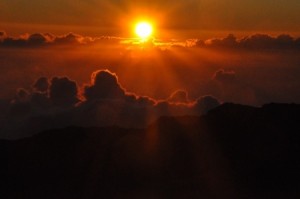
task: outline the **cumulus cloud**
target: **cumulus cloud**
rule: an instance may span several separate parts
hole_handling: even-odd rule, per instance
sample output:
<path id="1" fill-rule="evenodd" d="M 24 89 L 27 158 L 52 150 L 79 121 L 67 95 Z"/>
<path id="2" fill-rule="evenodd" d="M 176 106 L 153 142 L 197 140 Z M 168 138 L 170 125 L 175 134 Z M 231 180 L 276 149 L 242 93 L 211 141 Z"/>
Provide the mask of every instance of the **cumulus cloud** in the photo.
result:
<path id="1" fill-rule="evenodd" d="M 50 105 L 53 105 L 47 94 L 48 93 L 34 92 L 31 95 L 31 103 L 34 108 L 39 109 L 42 111 L 47 110 L 52 106 Z"/>
<path id="2" fill-rule="evenodd" d="M 40 77 L 33 85 L 33 87 L 36 91 L 40 92 L 44 93 L 42 92 L 47 92 L 47 91 L 49 87 L 49 83 L 48 78 L 44 77 Z"/>
<path id="3" fill-rule="evenodd" d="M 240 44 L 241 47 L 249 49 L 276 49 L 289 48 L 293 48 L 297 47 L 295 41 L 291 36 L 287 35 L 280 35 L 277 37 L 272 37 L 268 35 L 264 34 L 256 34 L 249 37 L 244 37 L 246 38 L 241 39 Z"/>
<path id="4" fill-rule="evenodd" d="M 189 102 L 188 97 L 188 93 L 184 90 L 178 90 L 176 91 L 169 97 L 167 101 L 171 103 L 187 103 Z"/>
<path id="5" fill-rule="evenodd" d="M 29 36 L 27 40 L 29 44 L 30 43 L 32 45 L 42 45 L 46 43 L 47 42 L 47 38 L 43 35 L 39 33 L 35 33 L 37 34 L 33 34 Z"/>
<path id="6" fill-rule="evenodd" d="M 105 70 L 101 70 L 94 72 L 91 77 L 91 84 L 90 86 L 86 86 L 84 90 L 84 96 L 85 96 L 87 100 L 108 99 L 120 99 L 125 97 L 125 91 L 120 85 L 117 78 L 116 74 L 109 72 L 111 71 Z"/>
<path id="7" fill-rule="evenodd" d="M 80 35 L 72 33 L 69 33 L 69 34 L 61 36 L 59 36 L 54 39 L 54 43 L 57 44 L 65 44 L 63 45 L 70 44 L 79 44 L 83 39 L 84 38 Z"/>
<path id="8" fill-rule="evenodd" d="M 23 89 L 19 89 L 13 101 L 9 121 L 3 129 L 4 135 L 11 138 L 27 136 L 50 128 L 58 128 L 72 125 L 83 126 L 108 126 L 115 125 L 125 127 L 144 128 L 155 120 L 162 116 L 201 115 L 220 104 L 218 100 L 210 96 L 200 98 L 194 102 L 188 101 L 188 93 L 183 90 L 178 90 L 171 95 L 167 100 L 159 101 L 146 96 L 140 96 L 136 94 L 127 92 L 121 85 L 116 74 L 106 70 L 98 70 L 91 74 L 91 80 L 90 84 L 84 87 L 84 98 L 79 104 L 78 87 L 76 82 L 66 77 L 55 77 L 49 82 L 46 77 L 39 78 L 33 85 L 33 91 L 29 92 Z M 20 123 L 17 117 L 25 122 Z"/>
<path id="9" fill-rule="evenodd" d="M 236 37 L 232 34 L 230 34 L 226 37 L 221 39 L 211 39 L 206 41 L 206 43 L 200 42 L 202 41 L 197 42 L 197 45 L 203 46 L 205 44 L 210 47 L 229 48 L 236 48 L 238 46 L 238 42 Z"/>
<path id="10" fill-rule="evenodd" d="M 227 71 L 223 69 L 219 69 L 219 70 L 215 72 L 212 78 L 214 82 L 215 82 L 220 94 L 220 98 L 224 101 L 251 105 L 255 104 L 256 105 L 263 104 L 265 100 L 270 98 L 267 94 L 260 89 L 246 81 L 241 77 L 237 75 L 235 71 Z"/>
<path id="11" fill-rule="evenodd" d="M 212 96 L 203 96 L 196 100 L 196 101 L 193 106 L 194 106 L 195 110 L 199 113 L 206 113 L 210 110 L 214 108 L 215 108 L 221 104 L 219 100 Z"/>
<path id="12" fill-rule="evenodd" d="M 14 117 L 18 118 L 19 116 L 23 116 L 28 114 L 29 113 L 30 113 L 31 106 L 30 105 L 30 93 L 26 90 L 22 88 L 18 89 L 13 100 L 11 102 L 10 111 L 8 115 L 8 117 L 12 117 L 12 119 L 16 119 Z"/>
<path id="13" fill-rule="evenodd" d="M 66 77 L 58 78 L 60 77 L 55 77 L 51 80 L 51 84 L 49 90 L 49 97 L 53 104 L 59 106 L 72 106 L 78 102 L 79 102 L 78 95 L 78 90 L 76 82 L 71 80 Z"/>
<path id="14" fill-rule="evenodd" d="M 28 91 L 22 88 L 21 88 L 17 90 L 15 97 L 13 101 L 13 103 L 25 103 L 29 101 L 30 97 L 30 95 Z"/>

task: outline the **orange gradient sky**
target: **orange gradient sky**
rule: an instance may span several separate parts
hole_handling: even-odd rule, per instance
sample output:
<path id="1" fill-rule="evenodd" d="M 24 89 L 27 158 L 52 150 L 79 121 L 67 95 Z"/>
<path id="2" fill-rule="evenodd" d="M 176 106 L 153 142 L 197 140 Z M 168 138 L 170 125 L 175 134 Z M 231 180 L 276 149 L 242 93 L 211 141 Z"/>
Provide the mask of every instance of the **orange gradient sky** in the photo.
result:
<path id="1" fill-rule="evenodd" d="M 17 35 L 26 32 L 30 33 L 35 32 L 50 32 L 56 34 L 61 34 L 72 31 L 81 34 L 94 36 L 99 35 L 107 35 L 129 37 L 134 36 L 131 28 L 136 20 L 145 19 L 153 21 L 159 30 L 156 35 L 157 37 L 172 38 L 211 37 L 229 33 L 243 34 L 245 35 L 254 32 L 275 33 L 287 33 L 295 35 L 299 35 L 300 29 L 300 0 L 245 0 L 241 1 L 235 0 L 184 0 L 172 1 L 168 0 L 164 1 L 154 0 L 131 1 L 119 0 L 54 0 L 50 1 L 46 0 L 31 0 L 30 2 L 25 0 L 0 0 L 0 29 L 1 29 L 13 35 Z"/>
<path id="2" fill-rule="evenodd" d="M 109 0 L 0 0 L 0 85 L 4 85 L 0 94 L 0 98 L 10 98 L 18 88 L 31 89 L 31 83 L 41 76 L 49 77 L 65 76 L 74 80 L 80 85 L 84 85 L 92 72 L 101 69 L 107 69 L 117 74 L 121 83 L 128 91 L 158 99 L 165 99 L 178 89 L 186 90 L 193 101 L 200 96 L 212 95 L 223 101 L 259 105 L 269 102 L 300 102 L 299 88 L 300 37 L 300 0 L 242 0 L 163 0 Z M 152 25 L 154 33 L 144 38 L 136 34 L 136 25 L 141 22 L 146 22 Z"/>

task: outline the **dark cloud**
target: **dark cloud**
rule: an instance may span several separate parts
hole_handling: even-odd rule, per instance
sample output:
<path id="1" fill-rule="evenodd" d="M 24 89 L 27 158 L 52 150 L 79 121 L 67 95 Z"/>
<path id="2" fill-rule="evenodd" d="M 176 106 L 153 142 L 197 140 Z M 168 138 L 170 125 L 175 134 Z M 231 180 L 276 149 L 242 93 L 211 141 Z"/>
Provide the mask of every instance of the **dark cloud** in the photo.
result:
<path id="1" fill-rule="evenodd" d="M 44 46 L 50 42 L 51 42 L 51 38 L 48 36 L 40 33 L 37 33 L 29 35 L 25 35 L 18 37 L 9 37 L 11 36 L 4 37 L 0 43 L 0 47 L 12 47 L 19 48 L 17 47 L 25 48 L 40 47 Z"/>
<path id="2" fill-rule="evenodd" d="M 39 33 L 35 33 L 37 34 L 33 34 L 29 36 L 27 40 L 30 45 L 42 45 L 46 43 L 47 42 L 47 38 L 43 35 Z"/>
<path id="3" fill-rule="evenodd" d="M 133 93 L 127 92 L 119 83 L 117 75 L 107 70 L 98 70 L 92 73 L 90 85 L 85 86 L 83 94 L 85 98 L 79 104 L 77 83 L 66 77 L 53 77 L 49 84 L 47 77 L 40 77 L 33 85 L 33 92 L 29 92 L 23 89 L 19 89 L 11 106 L 8 121 L 4 126 L 2 136 L 13 138 L 27 136 L 47 129 L 64 127 L 72 125 L 83 126 L 108 126 L 115 125 L 125 127 L 143 128 L 162 116 L 200 115 L 215 107 L 220 103 L 214 97 L 204 97 L 194 102 L 189 102 L 187 92 L 183 90 L 179 90 L 172 94 L 170 98 L 164 101 L 158 101 L 146 96 L 139 96 Z"/>
<path id="4" fill-rule="evenodd" d="M 68 45 L 75 44 L 79 44 L 83 38 L 82 36 L 77 34 L 71 33 L 69 33 L 69 34 L 61 36 L 59 36 L 54 39 L 54 43 L 57 44 L 67 45 L 68 43 Z"/>
<path id="5" fill-rule="evenodd" d="M 195 115 L 200 115 L 204 113 L 198 114 L 191 105 L 191 104 L 178 103 L 174 104 L 175 103 L 170 103 L 167 101 L 159 101 L 154 107 L 154 111 L 155 113 L 158 117 L 163 116 L 176 116 Z"/>
<path id="6" fill-rule="evenodd" d="M 130 40 L 129 44 L 135 41 L 134 39 L 126 39 L 118 37 L 105 36 L 97 37 L 93 37 L 83 36 L 78 34 L 72 33 L 57 36 L 50 33 L 40 33 L 28 34 L 22 35 L 18 37 L 7 36 L 5 32 L 0 32 L 0 47 L 5 48 L 27 48 L 46 47 L 51 48 L 63 46 L 72 48 L 78 46 L 100 46 L 98 45 L 105 46 L 118 46 L 123 40 L 123 45 L 126 45 Z"/>
<path id="7" fill-rule="evenodd" d="M 270 98 L 267 93 L 267 92 L 262 91 L 262 89 L 246 81 L 241 77 L 237 75 L 235 71 L 229 71 L 231 70 L 226 71 L 223 69 L 219 69 L 221 70 L 216 71 L 212 78 L 214 82 L 215 82 L 220 94 L 218 97 L 222 99 L 224 101 L 237 103 L 251 105 L 258 105 L 262 104 L 267 103 L 267 99 L 271 99 Z"/>
<path id="8" fill-rule="evenodd" d="M 255 35 L 248 37 L 246 37 L 240 40 L 239 44 L 242 48 L 247 49 L 259 50 L 260 49 L 274 49 L 278 50 L 285 49 L 300 49 L 300 45 L 295 41 L 298 41 L 289 35 L 280 35 L 277 37 L 272 37 L 268 35 L 264 34 L 255 34 Z"/>
<path id="9" fill-rule="evenodd" d="M 17 90 L 15 97 L 13 101 L 13 103 L 25 103 L 29 101 L 30 99 L 30 93 L 26 90 L 22 88 L 21 88 Z"/>
<path id="10" fill-rule="evenodd" d="M 212 39 L 207 41 L 206 43 L 208 47 L 221 48 L 237 48 L 238 46 L 237 38 L 232 34 L 229 34 L 228 36 L 222 39 Z M 203 42 L 199 41 L 198 40 L 197 45 L 203 46 L 204 44 Z"/>
<path id="11" fill-rule="evenodd" d="M 22 38 L 15 38 L 11 37 L 7 37 L 3 39 L 0 44 L 0 47 L 29 47 L 29 46 L 26 39 Z"/>
<path id="12" fill-rule="evenodd" d="M 112 99 L 121 99 L 125 97 L 125 91 L 120 85 L 118 81 L 118 79 L 116 75 L 112 73 L 107 70 L 100 70 L 95 72 L 94 72 L 91 77 L 91 86 L 86 86 L 84 89 L 84 96 L 85 96 L 87 100 Z"/>
<path id="13" fill-rule="evenodd" d="M 195 104 L 193 106 L 196 111 L 200 114 L 206 113 L 210 110 L 214 108 L 215 108 L 221 104 L 219 100 L 212 96 L 204 96 L 196 100 Z"/>
<path id="14" fill-rule="evenodd" d="M 257 34 L 250 37 L 243 38 L 240 43 L 242 47 L 253 49 L 257 49 L 269 48 L 267 47 L 271 48 L 275 47 L 275 43 L 276 39 L 271 37 L 271 36 L 263 34 Z"/>
<path id="15" fill-rule="evenodd" d="M 75 82 L 71 80 L 66 77 L 58 78 L 60 77 L 55 77 L 51 80 L 51 84 L 49 90 L 49 97 L 53 104 L 59 106 L 72 106 L 79 102 L 78 95 L 78 90 L 76 82 Z"/>
<path id="16" fill-rule="evenodd" d="M 1 38 L 0 43 L 0 47 L 13 47 L 17 48 L 20 47 L 24 48 L 41 47 L 50 47 L 63 45 L 64 46 L 69 46 L 71 47 L 75 45 L 84 44 L 90 43 L 95 41 L 97 39 L 95 38 L 84 37 L 82 36 L 77 34 L 71 33 L 64 35 L 60 36 L 56 36 L 49 33 L 38 33 L 23 35 L 19 37 L 14 37 L 6 36 L 5 32 L 1 32 L 0 37 Z M 99 39 L 98 42 L 99 44 Z"/>
<path id="17" fill-rule="evenodd" d="M 174 47 L 183 49 L 192 46 L 196 47 L 218 49 L 241 50 L 300 50 L 300 38 L 295 38 L 287 34 L 283 34 L 275 37 L 265 34 L 256 34 L 239 39 L 231 33 L 227 37 L 204 40 L 189 39 L 185 41 L 161 40 L 149 40 L 149 42 L 143 44 L 146 48 L 159 47 L 165 48 L 168 47 Z M 21 47 L 26 48 L 39 47 L 70 46 L 68 47 L 81 46 L 95 46 L 99 45 L 108 46 L 116 46 L 121 44 L 124 46 L 133 46 L 138 43 L 135 39 L 104 36 L 100 37 L 88 37 L 73 33 L 58 36 L 47 33 L 39 33 L 29 34 L 18 37 L 7 36 L 5 32 L 0 32 L 0 47 Z"/>
<path id="18" fill-rule="evenodd" d="M 30 101 L 30 93 L 26 90 L 22 88 L 18 89 L 14 98 L 11 102 L 10 111 L 8 115 L 8 117 L 12 117 L 12 119 L 16 119 L 23 116 L 27 116 L 30 112 L 31 108 Z"/>
<path id="19" fill-rule="evenodd" d="M 33 87 L 36 91 L 41 92 L 47 92 L 49 87 L 49 83 L 48 78 L 44 77 L 42 77 L 38 79 L 37 80 L 33 85 Z"/>
<path id="20" fill-rule="evenodd" d="M 234 50 L 289 50 L 287 49 L 294 50 L 300 50 L 299 39 L 300 38 L 293 38 L 292 36 L 285 34 L 280 35 L 276 37 L 273 37 L 269 35 L 265 34 L 253 34 L 255 35 L 245 37 L 241 39 L 237 39 L 233 34 L 229 34 L 227 37 L 219 39 L 210 39 L 206 41 L 201 40 L 197 40 L 194 45 L 198 47 L 207 48 L 213 48 L 222 49 L 222 48 Z"/>
<path id="21" fill-rule="evenodd" d="M 52 104 L 51 101 L 48 96 L 47 93 L 35 92 L 34 91 L 31 95 L 31 102 L 33 106 L 34 107 L 40 109 L 44 109 L 46 110 L 51 107 Z"/>
<path id="22" fill-rule="evenodd" d="M 189 99 L 188 101 L 188 93 L 184 90 L 178 90 L 176 91 L 169 97 L 167 101 L 171 103 L 188 103 Z"/>

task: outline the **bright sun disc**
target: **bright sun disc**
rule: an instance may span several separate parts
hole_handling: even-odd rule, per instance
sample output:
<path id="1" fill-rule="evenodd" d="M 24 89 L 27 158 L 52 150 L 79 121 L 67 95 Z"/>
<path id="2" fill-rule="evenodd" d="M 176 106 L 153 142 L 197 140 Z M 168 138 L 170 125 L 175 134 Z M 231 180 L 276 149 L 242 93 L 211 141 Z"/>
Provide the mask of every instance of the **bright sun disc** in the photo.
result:
<path id="1" fill-rule="evenodd" d="M 142 23 L 138 23 L 136 26 L 135 31 L 138 36 L 143 39 L 146 39 L 152 34 L 153 30 L 152 25 L 146 22 L 140 22 Z"/>

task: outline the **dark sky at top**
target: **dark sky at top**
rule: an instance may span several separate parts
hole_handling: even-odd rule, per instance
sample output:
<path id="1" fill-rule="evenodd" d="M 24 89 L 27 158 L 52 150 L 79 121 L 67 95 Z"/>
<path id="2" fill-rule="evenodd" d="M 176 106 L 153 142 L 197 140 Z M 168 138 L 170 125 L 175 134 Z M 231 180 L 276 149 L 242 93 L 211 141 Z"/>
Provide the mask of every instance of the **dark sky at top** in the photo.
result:
<path id="1" fill-rule="evenodd" d="M 2 29 L 15 34 L 26 32 L 31 32 L 37 30 L 56 33 L 67 32 L 70 30 L 79 32 L 83 34 L 109 34 L 117 36 L 120 35 L 130 36 L 130 23 L 140 18 L 147 18 L 152 20 L 160 30 L 162 36 L 166 31 L 173 38 L 179 35 L 179 32 L 183 32 L 180 36 L 192 36 L 207 31 L 213 32 L 220 31 L 238 32 L 261 31 L 270 32 L 274 31 L 299 33 L 300 29 L 300 16 L 299 12 L 300 8 L 300 1 L 296 0 L 246 0 L 242 1 L 236 0 L 184 0 L 172 1 L 168 0 L 162 1 L 156 0 L 148 1 L 102 0 L 33 0 L 29 1 L 23 0 L 0 0 L 0 22 Z"/>

